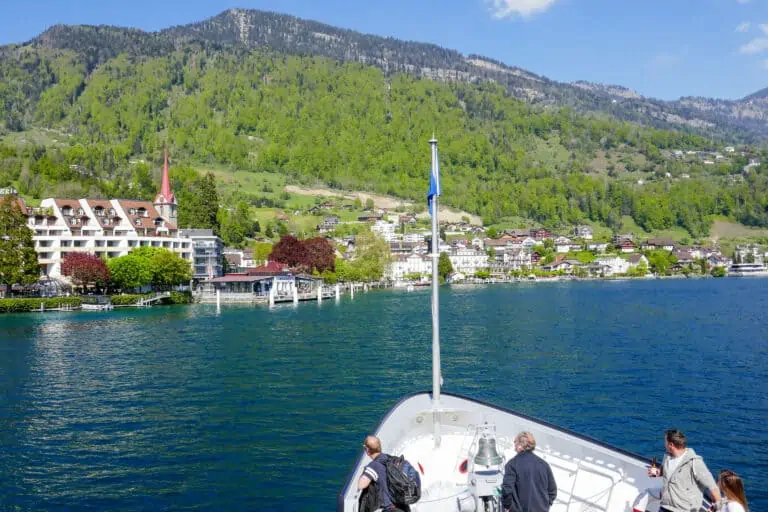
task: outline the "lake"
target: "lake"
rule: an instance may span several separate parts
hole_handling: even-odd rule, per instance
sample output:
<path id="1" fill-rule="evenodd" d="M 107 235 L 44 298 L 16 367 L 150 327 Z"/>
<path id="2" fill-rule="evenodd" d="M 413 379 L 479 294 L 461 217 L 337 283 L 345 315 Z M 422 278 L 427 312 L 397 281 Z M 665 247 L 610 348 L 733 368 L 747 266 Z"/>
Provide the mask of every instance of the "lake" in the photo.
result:
<path id="1" fill-rule="evenodd" d="M 262 307 L 181 306 L 98 313 L 44 313 L 0 316 L 0 510 L 334 510 L 336 497 L 360 449 L 362 439 L 403 394 L 431 389 L 431 341 L 430 292 L 378 291 L 332 301 L 281 306 L 272 310 Z M 441 289 L 444 391 L 464 394 L 544 419 L 649 457 L 663 455 L 663 429 L 680 428 L 714 473 L 729 467 L 744 477 L 752 510 L 768 510 L 768 322 L 768 279 L 691 280 L 513 284 Z"/>

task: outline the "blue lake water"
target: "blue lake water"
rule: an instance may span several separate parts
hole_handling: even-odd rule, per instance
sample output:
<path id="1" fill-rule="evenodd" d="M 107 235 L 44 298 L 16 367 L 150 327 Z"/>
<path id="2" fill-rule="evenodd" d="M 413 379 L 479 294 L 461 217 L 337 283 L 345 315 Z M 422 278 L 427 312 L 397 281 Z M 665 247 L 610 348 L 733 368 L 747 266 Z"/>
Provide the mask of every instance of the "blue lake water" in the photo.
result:
<path id="1" fill-rule="evenodd" d="M 429 290 L 410 292 L 387 291 L 356 295 L 355 299 L 267 308 L 197 306 L 95 313 L 0 315 L 0 510 L 331 510 L 364 436 L 402 395 L 431 388 Z M 649 457 L 662 455 L 664 428 L 681 428 L 715 474 L 727 466 L 744 476 L 753 511 L 768 510 L 768 309 L 768 280 L 712 280 L 499 285 L 485 287 L 441 289 L 444 390 L 465 394 L 545 419 Z"/>

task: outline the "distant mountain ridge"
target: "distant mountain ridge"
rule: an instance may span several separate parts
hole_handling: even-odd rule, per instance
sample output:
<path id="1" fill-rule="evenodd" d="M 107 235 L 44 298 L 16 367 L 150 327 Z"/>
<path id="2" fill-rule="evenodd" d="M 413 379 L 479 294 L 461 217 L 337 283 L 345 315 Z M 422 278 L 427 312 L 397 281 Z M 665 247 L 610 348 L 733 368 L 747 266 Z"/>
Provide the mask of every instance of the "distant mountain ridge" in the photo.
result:
<path id="1" fill-rule="evenodd" d="M 186 45 L 244 48 L 268 47 L 274 51 L 297 55 L 318 55 L 342 61 L 355 61 L 378 67 L 388 73 L 403 72 L 434 80 L 476 82 L 491 80 L 503 85 L 516 97 L 536 105 L 574 108 L 578 112 L 599 114 L 661 128 L 680 129 L 734 141 L 757 142 L 768 136 L 768 88 L 736 101 L 705 98 L 685 97 L 675 101 L 665 101 L 645 97 L 626 87 L 585 82 L 562 83 L 486 57 L 463 54 L 431 44 L 365 34 L 283 14 L 254 10 L 230 9 L 204 21 L 173 27 L 152 33 L 134 29 L 103 26 L 54 26 L 26 44 L 50 48 L 71 50 L 87 56 L 88 66 L 92 68 L 122 53 L 156 56 L 179 49 Z"/>

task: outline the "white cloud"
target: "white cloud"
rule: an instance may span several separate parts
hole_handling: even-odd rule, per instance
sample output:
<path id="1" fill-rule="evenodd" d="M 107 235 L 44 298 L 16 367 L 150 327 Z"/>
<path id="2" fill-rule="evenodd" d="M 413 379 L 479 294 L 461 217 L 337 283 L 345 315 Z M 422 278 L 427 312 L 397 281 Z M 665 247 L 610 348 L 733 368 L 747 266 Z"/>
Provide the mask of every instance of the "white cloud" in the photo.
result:
<path id="1" fill-rule="evenodd" d="M 737 32 L 745 33 L 748 32 L 751 26 L 751 23 L 745 21 L 738 25 L 736 29 Z"/>
<path id="2" fill-rule="evenodd" d="M 487 0 L 492 13 L 495 18 L 501 19 L 515 16 L 528 17 L 539 12 L 543 12 L 553 5 L 558 0 Z"/>
<path id="3" fill-rule="evenodd" d="M 746 4 L 750 2 L 752 0 L 735 0 L 738 2 L 736 3 L 742 4 Z"/>
<path id="4" fill-rule="evenodd" d="M 768 50 L 768 38 L 761 37 L 754 39 L 748 43 L 740 47 L 739 52 L 743 54 L 753 54 L 762 53 Z"/>
<path id="5" fill-rule="evenodd" d="M 762 69 L 768 70 L 768 59 L 766 59 L 761 62 Z"/>
<path id="6" fill-rule="evenodd" d="M 759 27 L 762 31 L 764 34 L 768 35 L 768 24 L 760 24 Z"/>

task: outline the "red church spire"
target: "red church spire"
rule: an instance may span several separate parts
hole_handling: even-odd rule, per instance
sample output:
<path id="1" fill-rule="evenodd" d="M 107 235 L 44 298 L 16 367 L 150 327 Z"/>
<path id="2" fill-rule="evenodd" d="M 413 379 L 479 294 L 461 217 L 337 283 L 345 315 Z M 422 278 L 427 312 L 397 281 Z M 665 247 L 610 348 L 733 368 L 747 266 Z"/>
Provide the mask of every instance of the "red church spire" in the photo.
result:
<path id="1" fill-rule="evenodd" d="M 171 188 L 169 176 L 168 153 L 167 147 L 166 145 L 164 164 L 162 175 L 160 192 L 155 199 L 155 203 L 172 203 L 176 200 Z"/>

